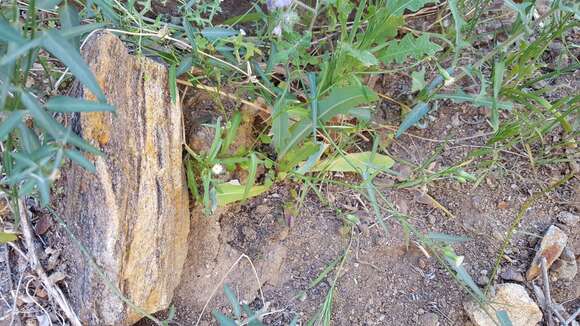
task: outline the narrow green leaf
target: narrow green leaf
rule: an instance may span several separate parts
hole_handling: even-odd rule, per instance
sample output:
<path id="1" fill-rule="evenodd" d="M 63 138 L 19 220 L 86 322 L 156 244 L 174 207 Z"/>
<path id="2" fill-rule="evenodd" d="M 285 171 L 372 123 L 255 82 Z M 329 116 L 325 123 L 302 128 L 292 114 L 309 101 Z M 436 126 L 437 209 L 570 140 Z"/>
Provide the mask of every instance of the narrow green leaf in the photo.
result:
<path id="1" fill-rule="evenodd" d="M 0 139 L 3 140 L 21 121 L 24 116 L 25 111 L 21 110 L 17 110 L 19 111 L 14 111 L 4 120 L 0 126 Z"/>
<path id="2" fill-rule="evenodd" d="M 458 56 L 460 49 L 467 45 L 462 38 L 462 31 L 464 24 L 465 26 L 465 21 L 458 8 L 458 0 L 450 0 L 447 2 L 454 21 L 455 31 L 455 48 L 456 56 Z"/>
<path id="3" fill-rule="evenodd" d="M 82 167 L 89 172 L 94 173 L 96 172 L 96 168 L 93 163 L 84 157 L 80 152 L 73 150 L 67 150 L 69 149 L 65 150 L 65 155 L 70 159 L 81 166 Z"/>
<path id="4" fill-rule="evenodd" d="M 511 321 L 507 312 L 508 311 L 503 310 L 500 310 L 496 311 L 496 317 L 497 317 L 499 321 L 501 326 L 511 326 L 513 325 Z"/>
<path id="5" fill-rule="evenodd" d="M 188 19 L 183 19 L 182 23 L 191 46 L 192 46 L 192 51 L 194 55 L 196 52 L 196 42 L 195 35 L 196 31 L 191 24 L 186 20 Z"/>
<path id="6" fill-rule="evenodd" d="M 168 79 L 169 83 L 169 87 L 170 95 L 172 103 L 176 104 L 177 98 L 177 93 L 176 72 L 176 68 L 175 64 L 172 64 L 169 69 Z"/>
<path id="7" fill-rule="evenodd" d="M 406 9 L 410 11 L 415 12 L 422 8 L 427 4 L 437 2 L 434 0 L 391 0 L 387 2 L 387 9 L 391 15 L 403 15 Z"/>
<path id="8" fill-rule="evenodd" d="M 80 18 L 78 13 L 74 6 L 68 4 L 68 0 L 66 0 L 63 6 L 59 7 L 59 16 L 62 30 L 68 30 L 72 28 L 80 25 Z M 80 36 L 77 35 L 71 38 L 71 43 L 74 48 L 80 48 Z"/>
<path id="9" fill-rule="evenodd" d="M 239 31 L 228 28 L 220 27 L 209 27 L 201 30 L 201 34 L 207 39 L 212 42 L 220 39 L 227 38 L 229 37 L 238 35 Z"/>
<path id="10" fill-rule="evenodd" d="M 499 61 L 494 64 L 493 83 L 493 96 L 491 109 L 491 124 L 494 131 L 497 131 L 499 127 L 499 107 L 498 109 L 499 96 L 501 89 L 503 81 L 503 77 L 505 72 L 505 64 L 503 61 Z"/>
<path id="11" fill-rule="evenodd" d="M 234 184 L 228 183 L 223 183 L 216 186 L 216 197 L 218 206 L 222 207 L 228 204 L 239 201 L 244 199 L 244 194 L 246 189 L 245 185 Z M 254 197 L 268 190 L 270 187 L 263 185 L 256 185 L 251 188 L 248 193 L 246 197 L 249 198 Z"/>
<path id="12" fill-rule="evenodd" d="M 220 154 L 222 155 L 226 155 L 237 136 L 237 132 L 241 123 L 242 118 L 242 114 L 240 111 L 236 111 L 228 122 L 228 126 L 226 130 L 226 135 L 222 144 Z"/>
<path id="13" fill-rule="evenodd" d="M 388 156 L 376 153 L 368 152 L 361 152 L 359 153 L 352 153 L 324 160 L 320 162 L 311 169 L 312 172 L 324 171 L 329 172 L 361 172 L 369 169 L 373 174 L 373 171 L 385 171 L 391 168 L 394 163 L 394 161 Z"/>
<path id="14" fill-rule="evenodd" d="M 65 96 L 54 96 L 49 99 L 45 106 L 47 110 L 51 111 L 60 112 L 104 112 L 115 112 L 115 108 L 107 103 L 101 103 L 92 101 L 88 101 L 83 99 Z"/>
<path id="15" fill-rule="evenodd" d="M 15 241 L 18 239 L 17 235 L 13 233 L 1 232 L 0 233 L 0 244 L 3 244 L 9 242 Z"/>
<path id="16" fill-rule="evenodd" d="M 29 51 L 41 45 L 43 40 L 40 38 L 29 41 L 21 43 L 17 48 L 10 51 L 0 59 L 0 65 L 10 64 L 17 60 L 20 56 L 28 54 Z"/>
<path id="17" fill-rule="evenodd" d="M 272 131 L 273 141 L 274 147 L 277 152 L 280 152 L 286 143 L 289 135 L 289 116 L 287 110 L 287 104 L 286 95 L 287 89 L 285 89 L 283 94 L 279 96 L 276 102 L 275 102 L 272 114 Z"/>
<path id="18" fill-rule="evenodd" d="M 368 67 L 380 64 L 378 60 L 370 51 L 353 48 L 349 43 L 344 43 L 341 48 L 349 55 L 359 61 L 363 66 Z"/>
<path id="19" fill-rule="evenodd" d="M 469 102 L 477 106 L 492 107 L 493 103 L 493 98 L 486 96 L 474 95 L 468 94 L 462 91 L 463 90 L 459 90 L 453 94 L 436 94 L 432 97 L 435 99 L 449 99 L 457 103 Z M 513 108 L 513 104 L 509 102 L 497 102 L 497 108 L 500 109 L 510 110 Z"/>
<path id="20" fill-rule="evenodd" d="M 180 76 L 188 72 L 189 72 L 193 65 L 193 57 L 191 56 L 183 56 L 179 65 L 176 69 L 176 76 Z"/>
<path id="21" fill-rule="evenodd" d="M 50 187 L 49 183 L 47 179 L 43 177 L 37 177 L 36 182 L 37 187 L 40 194 L 41 203 L 43 207 L 49 204 L 50 200 Z"/>
<path id="22" fill-rule="evenodd" d="M 40 105 L 36 99 L 26 91 L 21 91 L 20 94 L 21 101 L 28 110 L 37 124 L 55 138 L 58 139 L 62 137 L 63 135 L 59 127 L 60 126 L 57 121 L 52 118 Z"/>
<path id="23" fill-rule="evenodd" d="M 72 27 L 60 31 L 61 36 L 66 39 L 74 38 L 91 32 L 97 29 L 104 27 L 105 25 L 101 23 L 93 23 L 91 24 L 87 24 L 79 25 Z"/>
<path id="24" fill-rule="evenodd" d="M 243 197 L 244 200 L 247 199 L 250 192 L 255 183 L 257 171 L 257 158 L 255 152 L 252 152 L 250 157 L 249 174 L 248 172 L 247 182 L 245 186 Z"/>
<path id="25" fill-rule="evenodd" d="M 40 9 L 47 10 L 53 10 L 63 1 L 61 0 L 40 0 L 36 1 L 36 7 Z"/>
<path id="26" fill-rule="evenodd" d="M 322 123 L 326 122 L 338 114 L 344 114 L 348 112 L 353 108 L 363 104 L 369 103 L 377 99 L 376 94 L 371 90 L 365 86 L 351 86 L 343 88 L 335 88 L 330 95 L 318 103 L 318 123 Z M 285 155 L 309 134 L 311 130 L 312 123 L 311 119 L 302 119 L 291 128 L 290 135 L 285 145 L 279 154 L 279 159 Z"/>
<path id="27" fill-rule="evenodd" d="M 324 152 L 328 147 L 328 145 L 321 143 L 319 144 L 314 144 L 319 146 L 319 148 L 316 152 L 309 156 L 307 160 L 297 169 L 296 169 L 295 173 L 302 175 L 311 171 L 312 167 L 314 167 Z"/>
<path id="28" fill-rule="evenodd" d="M 427 234 L 427 238 L 433 241 L 442 242 L 446 244 L 462 243 L 470 240 L 468 237 L 458 236 L 441 233 L 434 232 L 430 232 Z"/>
<path id="29" fill-rule="evenodd" d="M 429 104 L 422 102 L 418 102 L 413 108 L 410 113 L 408 113 L 403 121 L 400 126 L 395 135 L 396 137 L 400 137 L 404 132 L 415 124 L 423 117 L 429 112 Z"/>
<path id="30" fill-rule="evenodd" d="M 40 141 L 34 131 L 27 127 L 24 123 L 19 123 L 18 128 L 22 145 L 27 153 L 31 153 L 37 150 L 40 146 Z"/>
<path id="31" fill-rule="evenodd" d="M 5 43 L 13 42 L 18 44 L 22 44 L 26 41 L 20 34 L 18 30 L 14 29 L 14 27 L 7 21 L 1 16 L 0 17 L 0 41 L 7 42 Z"/>
<path id="32" fill-rule="evenodd" d="M 44 48 L 64 63 L 79 81 L 85 85 L 95 96 L 100 102 L 106 102 L 106 98 L 90 69 L 84 61 L 77 49 L 73 48 L 59 32 L 54 30 L 50 30 L 45 33 L 43 40 Z"/>
<path id="33" fill-rule="evenodd" d="M 220 312 L 216 310 L 214 310 L 213 309 L 212 314 L 219 324 L 221 326 L 237 326 L 237 323 L 233 320 L 229 318 Z"/>
<path id="34" fill-rule="evenodd" d="M 410 33 L 409 33 L 404 36 L 402 40 L 393 40 L 388 42 L 388 46 L 382 52 L 380 56 L 381 61 L 388 64 L 394 61 L 398 63 L 402 63 L 410 57 L 418 60 L 422 59 L 426 56 L 430 56 L 442 50 L 441 46 L 429 40 L 429 35 L 423 34 L 416 38 Z"/>
<path id="35" fill-rule="evenodd" d="M 241 307 L 239 301 L 237 297 L 231 288 L 226 284 L 224 284 L 224 292 L 226 296 L 232 307 L 233 312 L 238 320 L 241 316 Z"/>

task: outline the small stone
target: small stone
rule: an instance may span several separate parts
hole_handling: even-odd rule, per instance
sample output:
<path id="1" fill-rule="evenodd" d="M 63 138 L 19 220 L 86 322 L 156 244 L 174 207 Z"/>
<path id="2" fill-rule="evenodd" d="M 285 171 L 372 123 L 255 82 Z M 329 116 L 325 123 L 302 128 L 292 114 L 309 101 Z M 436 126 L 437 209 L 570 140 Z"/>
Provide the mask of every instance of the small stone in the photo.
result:
<path id="1" fill-rule="evenodd" d="M 531 265 L 526 274 L 526 279 L 530 281 L 536 278 L 540 273 L 541 269 L 540 265 L 542 258 L 546 258 L 548 270 L 554 262 L 559 257 L 566 246 L 568 236 L 559 228 L 553 225 L 548 228 L 540 244 L 539 250 L 536 253 Z"/>
<path id="2" fill-rule="evenodd" d="M 490 282 L 489 277 L 488 277 L 485 275 L 481 275 L 476 278 L 476 283 L 481 286 L 485 286 L 486 285 Z"/>
<path id="3" fill-rule="evenodd" d="M 505 201 L 500 201 L 499 203 L 498 201 L 497 208 L 500 209 L 506 209 L 510 207 L 509 203 Z"/>
<path id="4" fill-rule="evenodd" d="M 429 312 L 422 315 L 418 318 L 418 321 L 419 325 L 426 326 L 438 326 L 439 324 L 439 319 L 438 315 L 434 313 Z"/>
<path id="5" fill-rule="evenodd" d="M 565 212 L 561 212 L 557 215 L 558 221 L 568 226 L 572 227 L 577 225 L 580 220 L 580 216 L 570 213 L 572 212 L 567 212 L 563 211 Z"/>
<path id="6" fill-rule="evenodd" d="M 525 280 L 522 274 L 511 267 L 508 267 L 507 269 L 500 274 L 500 276 L 503 280 L 510 281 L 521 282 L 525 282 Z"/>
<path id="7" fill-rule="evenodd" d="M 529 296 L 527 292 L 523 286 L 513 283 L 505 283 L 497 286 L 495 293 L 496 294 L 489 298 L 490 306 L 490 310 L 502 310 L 506 311 L 513 326 L 524 326 L 535 325 L 541 321 L 543 316 L 539 308 L 536 304 Z M 475 302 L 471 300 L 464 302 L 464 308 L 471 321 L 477 326 L 488 326 L 499 325 L 499 322 L 495 316 L 490 316 Z"/>
<path id="8" fill-rule="evenodd" d="M 552 265 L 551 275 L 558 280 L 566 281 L 570 281 L 574 279 L 577 273 L 578 268 L 574 253 L 572 248 L 568 245 L 563 251 L 558 260 Z"/>

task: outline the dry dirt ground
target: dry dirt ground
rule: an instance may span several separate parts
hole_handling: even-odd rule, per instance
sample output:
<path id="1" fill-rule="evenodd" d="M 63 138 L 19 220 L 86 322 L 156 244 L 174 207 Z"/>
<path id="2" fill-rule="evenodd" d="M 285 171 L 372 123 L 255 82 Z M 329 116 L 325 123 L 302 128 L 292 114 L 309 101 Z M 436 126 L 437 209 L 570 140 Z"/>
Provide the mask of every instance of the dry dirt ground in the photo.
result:
<path id="1" fill-rule="evenodd" d="M 174 303 L 177 312 L 175 321 L 182 325 L 195 325 L 203 306 L 208 304 L 201 319 L 201 325 L 216 324 L 209 313 L 215 308 L 232 315 L 222 288 L 222 281 L 230 285 L 240 298 L 256 310 L 266 304 L 270 313 L 263 319 L 266 325 L 287 325 L 296 315 L 303 322 L 313 318 L 322 305 L 336 275 L 336 269 L 311 289 L 308 285 L 319 276 L 327 266 L 347 252 L 347 257 L 337 279 L 332 310 L 332 324 L 340 325 L 469 325 L 461 304 L 470 297 L 436 260 L 427 257 L 413 240 L 408 241 L 401 227 L 393 217 L 385 216 L 389 227 L 387 235 L 375 224 L 370 205 L 358 191 L 326 183 L 319 188 L 324 197 L 322 202 L 311 190 L 297 211 L 290 209 L 301 186 L 285 182 L 269 192 L 246 203 L 233 206 L 212 216 L 203 216 L 194 210 L 189 256 Z M 506 232 L 526 199 L 539 190 L 539 186 L 561 178 L 571 170 L 567 163 L 532 169 L 525 154 L 516 149 L 502 154 L 501 164 L 492 169 L 479 185 L 444 179 L 428 183 L 428 193 L 451 214 L 433 206 L 413 189 L 391 189 L 405 178 L 384 176 L 375 179 L 375 185 L 419 230 L 469 237 L 468 241 L 454 246 L 457 254 L 465 256 L 465 267 L 482 288 L 488 283 L 517 282 L 514 278 L 525 273 L 535 253 L 535 246 L 548 226 L 556 223 L 559 211 L 579 213 L 580 184 L 576 178 L 533 203 L 526 212 L 507 250 L 499 274 L 505 277 L 489 278 Z M 427 130 L 413 129 L 409 135 L 396 139 L 388 148 L 388 153 L 399 162 L 408 162 L 416 167 L 430 159 L 429 169 L 437 171 L 466 159 L 469 152 L 482 146 L 490 129 L 485 122 L 485 112 L 471 106 L 445 103 L 432 115 Z M 570 312 L 580 307 L 580 279 L 578 275 L 573 281 L 552 283 L 554 299 Z M 404 92 L 410 83 L 405 76 L 394 76 L 392 80 L 378 80 L 375 89 L 393 98 Z M 398 125 L 399 111 L 385 101 L 379 105 L 375 119 L 379 123 Z M 559 225 L 568 233 L 571 246 L 576 253 L 580 252 L 580 229 Z M 350 233 L 342 217 L 347 213 L 355 215 L 363 222 Z M 333 175 L 332 179 L 356 185 L 361 181 L 353 175 Z M 413 170 L 398 163 L 394 168 L 408 179 L 418 176 Z M 467 171 L 481 173 L 486 170 L 476 160 L 466 167 Z M 246 255 L 256 268 L 258 280 L 246 258 L 233 265 L 242 254 Z M 519 282 L 531 290 L 531 283 Z"/>

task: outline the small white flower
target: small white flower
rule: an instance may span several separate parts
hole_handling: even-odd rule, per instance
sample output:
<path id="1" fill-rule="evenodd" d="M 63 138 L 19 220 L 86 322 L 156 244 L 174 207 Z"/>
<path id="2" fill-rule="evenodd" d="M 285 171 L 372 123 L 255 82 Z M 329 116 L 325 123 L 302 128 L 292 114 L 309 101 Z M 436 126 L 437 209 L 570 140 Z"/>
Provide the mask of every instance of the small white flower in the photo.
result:
<path id="1" fill-rule="evenodd" d="M 460 267 L 462 264 L 464 260 L 464 256 L 456 256 L 456 257 L 454 262 L 456 267 Z"/>
<path id="2" fill-rule="evenodd" d="M 212 172 L 213 174 L 218 175 L 222 174 L 224 171 L 224 167 L 220 164 L 215 164 L 212 168 Z"/>
<path id="3" fill-rule="evenodd" d="M 280 36 L 282 32 L 282 30 L 281 25 L 278 25 L 273 29 L 272 34 L 276 36 Z"/>
<path id="4" fill-rule="evenodd" d="M 240 29 L 240 31 L 239 29 L 240 35 L 245 36 L 247 35 L 244 29 Z"/>

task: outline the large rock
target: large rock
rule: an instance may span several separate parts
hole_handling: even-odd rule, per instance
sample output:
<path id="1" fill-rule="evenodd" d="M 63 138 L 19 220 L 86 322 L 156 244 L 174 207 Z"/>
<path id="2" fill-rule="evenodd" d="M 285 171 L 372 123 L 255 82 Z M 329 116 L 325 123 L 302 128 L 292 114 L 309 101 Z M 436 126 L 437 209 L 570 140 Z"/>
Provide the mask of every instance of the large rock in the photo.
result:
<path id="1" fill-rule="evenodd" d="M 180 106 L 171 103 L 168 86 L 168 73 L 166 67 L 148 59 L 129 55 L 122 42 L 112 34 L 104 33 L 93 38 L 84 49 L 84 55 L 109 101 L 117 108 L 116 115 L 105 113 L 83 113 L 72 122 L 77 132 L 104 152 L 104 156 L 90 157 L 97 169 L 97 174 L 92 174 L 75 165 L 64 170 L 64 194 L 61 211 L 68 223 L 113 285 L 119 289 L 125 297 L 149 314 L 168 307 L 179 281 L 187 251 L 187 238 L 190 224 L 187 192 L 182 165 L 182 115 Z M 69 288 L 73 303 L 84 325 L 131 325 L 142 317 L 129 307 L 109 289 L 93 267 L 72 244 L 69 248 Z M 85 89 L 78 92 L 87 99 L 95 98 Z"/>
<path id="2" fill-rule="evenodd" d="M 489 315 L 476 303 L 472 301 L 468 301 L 464 303 L 464 308 L 471 321 L 477 326 L 492 326 L 499 325 L 499 322 L 495 315 L 495 310 L 502 310 L 506 311 L 513 326 L 536 326 L 542 319 L 543 315 L 539 308 L 529 296 L 524 287 L 518 284 L 510 283 L 505 283 L 497 285 L 494 296 L 489 298 L 490 306 L 488 310 Z"/>

